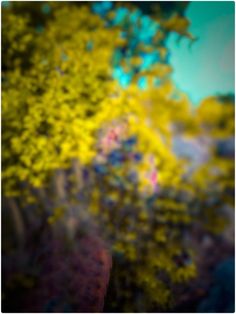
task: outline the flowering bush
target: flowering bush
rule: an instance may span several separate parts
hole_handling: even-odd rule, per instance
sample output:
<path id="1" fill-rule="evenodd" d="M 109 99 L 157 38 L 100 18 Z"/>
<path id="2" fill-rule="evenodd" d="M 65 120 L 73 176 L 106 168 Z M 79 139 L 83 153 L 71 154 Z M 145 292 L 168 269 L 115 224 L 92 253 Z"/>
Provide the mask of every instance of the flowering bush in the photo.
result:
<path id="1" fill-rule="evenodd" d="M 203 221 L 204 226 L 212 231 L 219 231 L 223 226 L 221 216 L 216 214 L 215 208 L 231 200 L 233 162 L 230 158 L 222 157 L 214 150 L 216 138 L 224 139 L 233 136 L 234 124 L 232 119 L 233 109 L 230 103 L 223 109 L 221 101 L 215 98 L 208 99 L 193 113 L 187 96 L 177 90 L 168 75 L 171 71 L 165 42 L 169 31 L 175 31 L 184 36 L 192 37 L 187 32 L 188 21 L 177 14 L 164 19 L 163 15 L 149 16 L 133 5 L 103 2 L 91 4 L 38 3 L 34 4 L 14 3 L 3 9 L 3 80 L 2 103 L 3 191 L 7 225 L 11 226 L 12 234 L 4 233 L 4 253 L 6 257 L 12 250 L 17 257 L 19 248 L 26 254 L 26 243 L 35 232 L 40 239 L 42 224 L 56 239 L 59 235 L 69 261 L 75 256 L 69 251 L 79 239 L 78 232 L 86 233 L 95 239 L 102 237 L 110 248 L 113 259 L 113 265 L 110 282 L 110 309 L 117 309 L 121 304 L 124 311 L 147 311 L 171 305 L 173 285 L 186 283 L 197 275 L 193 251 L 186 245 L 185 236 L 191 225 L 197 221 Z M 176 136 L 192 138 L 213 138 L 207 160 L 203 159 L 194 169 L 188 170 L 192 163 L 174 149 Z M 217 204 L 210 204 L 211 198 L 217 194 Z M 215 119 L 209 120 L 209 114 Z M 35 247 L 42 245 L 36 242 Z"/>

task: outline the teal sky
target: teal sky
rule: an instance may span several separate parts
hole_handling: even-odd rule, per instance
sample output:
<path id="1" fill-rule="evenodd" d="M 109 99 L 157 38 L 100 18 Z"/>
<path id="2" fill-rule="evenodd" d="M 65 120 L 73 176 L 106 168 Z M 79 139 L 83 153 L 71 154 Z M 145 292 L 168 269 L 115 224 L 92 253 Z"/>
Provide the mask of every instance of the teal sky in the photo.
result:
<path id="1" fill-rule="evenodd" d="M 176 41 L 177 36 L 173 33 L 168 40 L 168 46 L 171 52 L 170 62 L 174 68 L 173 79 L 177 87 L 188 94 L 194 105 L 197 105 L 201 100 L 207 96 L 226 93 L 234 92 L 234 2 L 230 1 L 216 1 L 212 2 L 208 1 L 201 2 L 197 1 L 189 4 L 186 15 L 191 22 L 189 30 L 193 35 L 200 38 L 190 47 L 188 39 L 182 39 L 178 44 Z"/>

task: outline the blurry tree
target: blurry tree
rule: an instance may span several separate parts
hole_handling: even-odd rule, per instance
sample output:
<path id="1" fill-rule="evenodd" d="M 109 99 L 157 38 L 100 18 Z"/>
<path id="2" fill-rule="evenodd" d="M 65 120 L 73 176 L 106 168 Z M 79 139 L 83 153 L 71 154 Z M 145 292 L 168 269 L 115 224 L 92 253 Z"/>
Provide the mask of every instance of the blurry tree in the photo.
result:
<path id="1" fill-rule="evenodd" d="M 138 9 L 135 3 L 45 3 L 34 3 L 16 2 L 3 9 L 3 62 L 2 125 L 3 171 L 2 175 L 4 202 L 3 213 L 5 223 L 3 242 L 4 256 L 25 256 L 31 239 L 35 239 L 31 246 L 40 250 L 45 246 L 50 251 L 58 237 L 61 241 L 58 255 L 57 247 L 52 249 L 53 255 L 46 254 L 46 264 L 65 257 L 83 264 L 81 256 L 83 250 L 78 246 L 81 241 L 80 234 L 85 234 L 99 245 L 105 255 L 105 245 L 95 239 L 103 238 L 112 251 L 113 264 L 107 309 L 121 311 L 150 311 L 172 305 L 172 285 L 178 283 L 183 284 L 195 276 L 194 254 L 184 241 L 185 235 L 192 223 L 205 217 L 211 227 L 217 227 L 220 219 L 207 203 L 218 192 L 220 204 L 225 202 L 228 186 L 232 185 L 232 161 L 214 157 L 214 152 L 208 162 L 213 166 L 213 160 L 219 169 L 209 177 L 210 167 L 205 163 L 189 175 L 189 161 L 176 156 L 173 147 L 176 135 L 192 138 L 197 136 L 220 137 L 232 136 L 234 125 L 232 121 L 233 107 L 229 104 L 222 106 L 219 100 L 213 98 L 205 101 L 195 115 L 186 96 L 175 88 L 168 75 L 172 70 L 168 62 L 168 52 L 164 43 L 170 31 L 192 38 L 187 31 L 188 23 L 181 8 L 163 11 L 163 5 L 157 3 L 156 10 L 147 13 L 141 4 Z M 24 273 L 29 265 L 27 257 L 19 270 Z M 41 278 L 44 274 L 44 268 L 34 274 L 34 278 Z M 35 279 L 33 286 L 39 291 L 42 283 Z M 61 273 L 71 272 L 60 265 Z M 61 278 L 57 271 L 54 278 L 55 282 Z M 67 286 L 67 279 L 63 278 L 63 285 Z M 50 233 L 49 239 L 41 235 Z M 60 293 L 55 286 L 54 294 Z M 215 117 L 210 122 L 209 116 Z M 90 259 L 95 258 L 91 252 Z"/>

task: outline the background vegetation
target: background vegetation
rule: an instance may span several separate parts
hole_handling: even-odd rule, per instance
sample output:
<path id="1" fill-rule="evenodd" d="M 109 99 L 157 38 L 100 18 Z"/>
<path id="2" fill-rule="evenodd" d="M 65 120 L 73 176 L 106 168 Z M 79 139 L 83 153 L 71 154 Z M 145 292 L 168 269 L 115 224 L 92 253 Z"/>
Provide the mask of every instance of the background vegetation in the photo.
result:
<path id="1" fill-rule="evenodd" d="M 65 311 L 101 311 L 110 269 L 110 280 L 105 306 L 105 311 L 136 312 L 165 311 L 178 305 L 177 295 L 178 287 L 187 287 L 198 275 L 198 248 L 193 245 L 193 229 L 213 237 L 221 234 L 227 225 L 226 207 L 232 209 L 234 202 L 234 147 L 234 98 L 230 96 L 209 96 L 194 110 L 187 96 L 176 88 L 170 77 L 172 69 L 169 63 L 166 41 L 172 31 L 193 41 L 194 36 L 188 32 L 189 21 L 184 17 L 185 3 L 118 3 L 106 2 L 86 3 L 42 2 L 38 3 L 22 2 L 3 2 L 2 17 L 2 112 L 3 262 L 3 302 L 5 310 Z M 82 265 L 81 258 L 94 259 L 99 264 L 101 254 L 105 253 L 103 263 L 105 271 L 100 280 L 102 292 L 88 292 L 86 300 L 80 292 L 87 284 L 97 266 L 88 263 L 88 273 L 72 268 L 73 264 Z M 41 293 L 50 285 L 49 281 L 54 282 L 46 294 Z M 84 252 L 83 247 L 90 248 L 89 253 Z M 17 301 L 11 305 L 12 296 Z M 109 260 L 112 255 L 112 268 Z"/>

